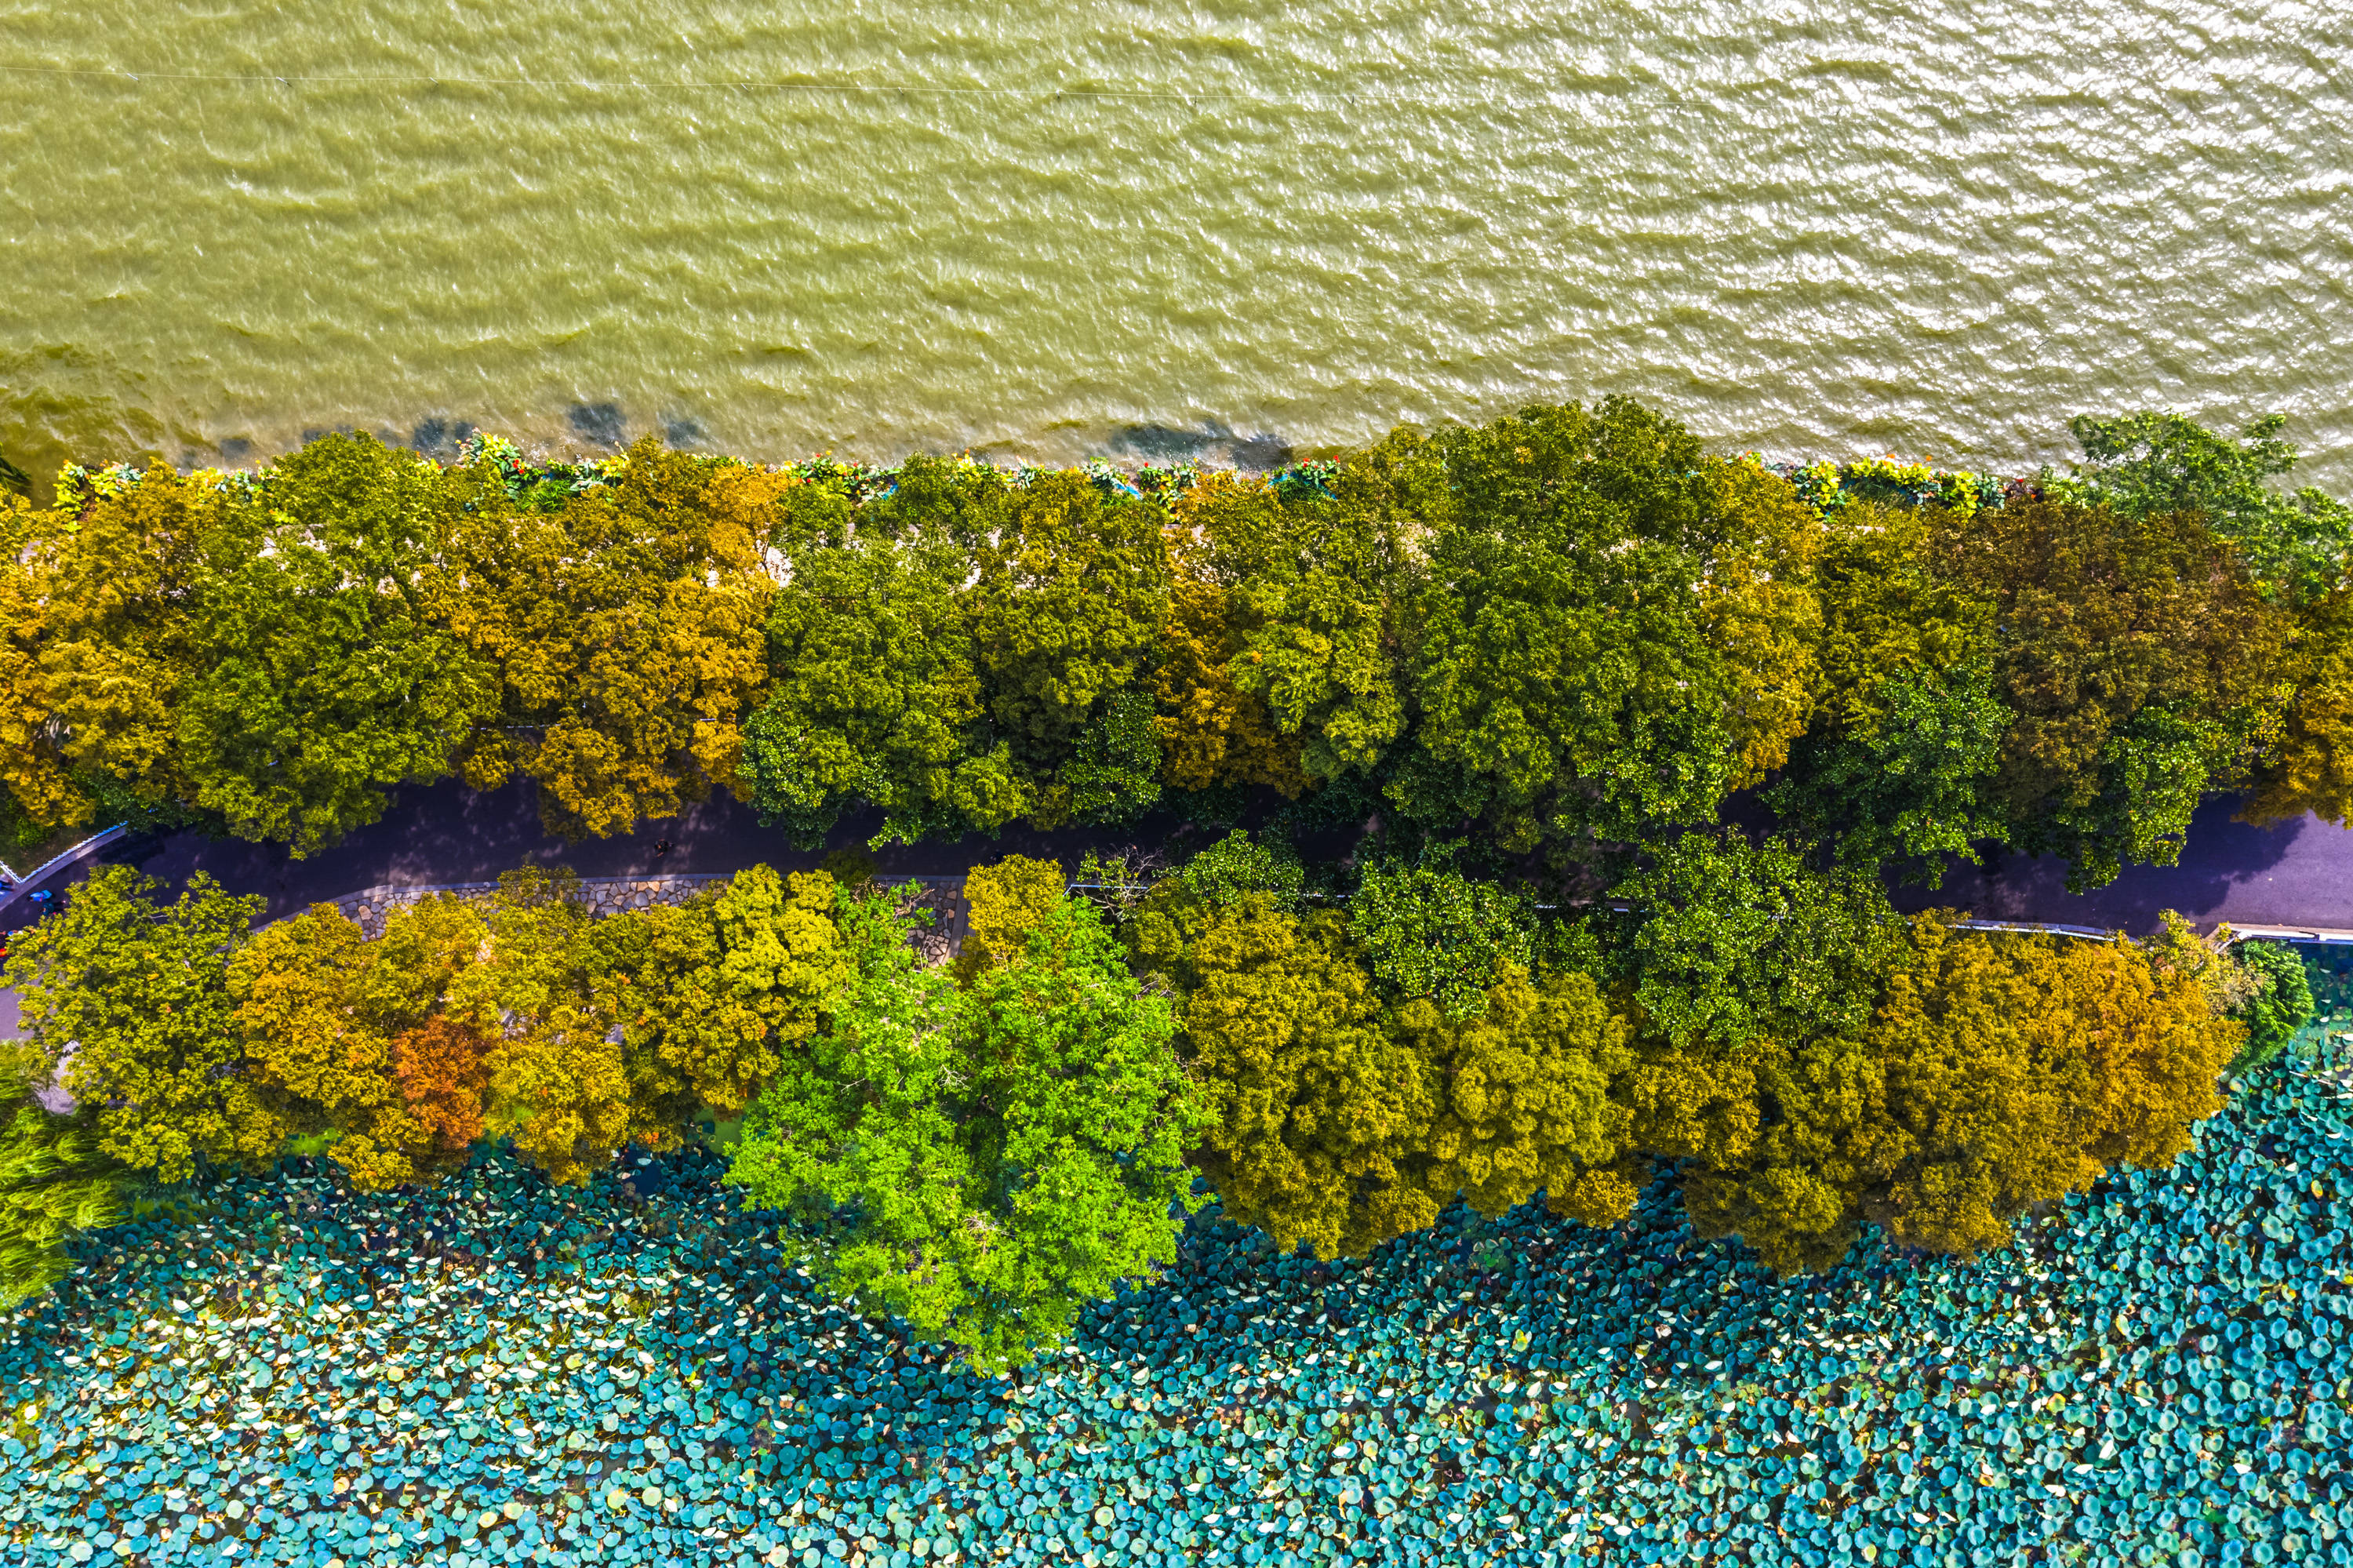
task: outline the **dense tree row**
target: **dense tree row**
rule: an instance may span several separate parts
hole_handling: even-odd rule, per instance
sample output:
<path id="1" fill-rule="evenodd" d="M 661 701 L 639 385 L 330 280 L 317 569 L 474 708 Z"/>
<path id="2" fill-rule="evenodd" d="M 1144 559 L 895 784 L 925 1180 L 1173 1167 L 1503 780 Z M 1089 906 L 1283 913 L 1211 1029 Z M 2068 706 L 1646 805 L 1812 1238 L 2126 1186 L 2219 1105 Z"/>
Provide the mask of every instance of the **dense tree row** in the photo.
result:
<path id="1" fill-rule="evenodd" d="M 2265 485 L 2293 461 L 2269 420 L 2232 442 L 2168 415 L 2078 423 L 2088 460 L 2072 477 L 2002 486 L 1877 464 L 1782 472 L 1708 452 L 1674 421 L 1616 399 L 1419 435 L 1262 478 L 1180 471 L 1027 472 L 927 458 L 886 471 L 818 462 L 774 471 L 654 449 L 579 470 L 532 471 L 494 447 L 446 469 L 363 437 L 328 436 L 252 476 L 69 471 L 58 506 L 0 510 L 0 759 L 11 832 L 21 841 L 118 812 L 193 815 L 308 852 L 378 815 L 392 784 L 458 775 L 480 787 L 531 777 L 550 825 L 571 836 L 611 833 L 726 788 L 806 843 L 853 810 L 880 808 L 884 840 L 1133 819 L 1156 804 L 1230 818 L 1239 790 L 1269 788 L 1335 820 L 1370 814 L 1559 868 L 1710 823 L 1729 792 L 1757 787 L 1785 823 L 1860 868 L 1893 859 L 1926 873 L 1988 841 L 2066 855 L 2080 886 L 2174 854 L 2201 795 L 2243 787 L 2259 819 L 2353 806 L 2353 617 L 2345 507 Z"/>
<path id="2" fill-rule="evenodd" d="M 849 855 L 814 874 L 753 869 L 684 903 L 592 920 L 564 875 L 512 873 L 487 900 L 440 894 L 394 910 L 374 939 L 328 905 L 253 931 L 259 904 L 199 879 L 172 902 L 130 868 L 104 867 L 16 945 L 2 979 L 18 991 L 28 1039 L 0 1068 L 0 1297 L 38 1290 L 63 1271 L 71 1234 L 112 1222 L 131 1191 L 321 1150 L 362 1191 L 430 1181 L 498 1139 L 555 1182 L 584 1182 L 629 1145 L 658 1150 L 715 1133 L 733 1144 L 733 1175 L 835 1293 L 1001 1366 L 1063 1336 L 1082 1305 L 1168 1263 L 1202 1177 L 1229 1218 L 1333 1256 L 1428 1225 L 1458 1199 L 1491 1215 L 1533 1198 L 1594 1225 L 1622 1220 L 1646 1181 L 1673 1173 L 1704 1234 L 1737 1234 L 1782 1270 L 1831 1263 L 1870 1223 L 1908 1245 L 1967 1255 L 2006 1241 L 2012 1220 L 2120 1163 L 2164 1165 L 2212 1109 L 2225 1064 L 2274 1051 L 2312 1009 L 2293 955 L 2221 958 L 2177 925 L 2148 944 L 1983 934 L 1893 915 L 1874 878 L 1816 867 L 1783 843 L 1698 831 L 1664 849 L 1587 912 L 1549 911 L 1443 863 L 1372 858 L 1326 894 L 1285 846 L 1236 833 L 1148 886 L 1095 875 L 1078 897 L 1054 863 L 1011 857 L 968 878 L 969 935 L 953 963 L 919 958 L 917 889 L 885 890 Z"/>
<path id="3" fill-rule="evenodd" d="M 1543 1192 L 1553 1210 L 1600 1225 L 1624 1217 L 1644 1181 L 1672 1171 L 1703 1234 L 1737 1234 L 1779 1270 L 1835 1263 L 1868 1222 L 1908 1245 L 1968 1255 L 2008 1240 L 2011 1221 L 2121 1163 L 2164 1166 L 2218 1104 L 2216 1080 L 2228 1065 L 2274 1054 L 2313 1009 L 2300 961 L 2287 949 L 2247 946 L 2246 959 L 2221 956 L 2176 921 L 2148 943 L 1967 931 L 1945 913 L 1899 918 L 1873 878 L 1814 866 L 1785 842 L 1699 831 L 1667 847 L 1585 914 L 1550 916 L 1451 871 L 1371 866 L 1345 899 L 1303 895 L 1297 869 L 1234 836 L 1151 889 L 1124 926 L 1139 971 L 1166 983 L 1178 1001 L 1182 1048 L 1215 1113 L 1204 1165 L 1229 1214 L 1324 1252 L 1355 1251 L 1426 1224 L 1457 1196 L 1489 1214 Z"/>
<path id="4" fill-rule="evenodd" d="M 1875 1224 L 1905 1245 L 1968 1254 L 2115 1163 L 2165 1164 L 2211 1110 L 2225 1064 L 2276 1053 L 2311 1006 L 2293 957 L 2221 958 L 2177 926 L 2146 944 L 1995 935 L 1890 911 L 1880 874 L 2001 842 L 2066 855 L 2079 885 L 2173 854 L 2201 795 L 2242 786 L 2257 818 L 2353 809 L 2353 617 L 2345 508 L 2265 486 L 2290 461 L 2269 423 L 2234 443 L 2166 416 L 2080 425 L 2088 462 L 2070 477 L 2008 486 L 1880 464 L 1783 472 L 1709 453 L 1672 421 L 1620 400 L 1387 441 L 1264 479 L 1185 471 L 1013 473 L 963 461 L 767 470 L 641 447 L 585 470 L 532 470 L 494 446 L 447 469 L 352 436 L 320 440 L 256 477 L 69 470 L 57 507 L 0 509 L 0 768 L 20 841 L 123 811 L 317 848 L 376 816 L 402 780 L 532 779 L 554 828 L 602 835 L 728 788 L 806 845 L 871 808 L 886 840 L 1129 821 L 1159 805 L 1218 821 L 1253 789 L 1289 799 L 1271 832 L 1231 836 L 1168 875 L 1085 874 L 1016 858 L 973 874 L 969 936 L 952 965 L 918 960 L 912 904 L 839 856 L 827 874 L 753 871 L 689 904 L 592 921 L 560 877 L 518 873 L 489 901 L 438 897 L 396 913 L 375 939 L 328 907 L 253 932 L 259 905 L 200 881 L 170 905 L 127 870 L 95 874 L 9 959 L 31 1043 L 0 1075 L 0 1291 L 37 1289 L 131 1187 L 324 1149 L 354 1187 L 424 1182 L 497 1139 L 558 1182 L 724 1125 L 749 1200 L 785 1214 L 831 1289 L 1002 1364 L 1061 1334 L 1080 1304 L 1166 1261 L 1200 1177 L 1230 1217 L 1332 1255 L 1419 1228 L 1458 1198 L 1491 1213 L 1531 1198 L 1601 1224 L 1668 1173 L 1704 1232 L 1739 1234 L 1779 1269 L 1820 1266 Z M 1770 831 L 1724 825 L 1725 798 L 1751 789 L 1776 817 Z M 1344 827 L 1340 858 L 1304 863 L 1293 844 Z"/>

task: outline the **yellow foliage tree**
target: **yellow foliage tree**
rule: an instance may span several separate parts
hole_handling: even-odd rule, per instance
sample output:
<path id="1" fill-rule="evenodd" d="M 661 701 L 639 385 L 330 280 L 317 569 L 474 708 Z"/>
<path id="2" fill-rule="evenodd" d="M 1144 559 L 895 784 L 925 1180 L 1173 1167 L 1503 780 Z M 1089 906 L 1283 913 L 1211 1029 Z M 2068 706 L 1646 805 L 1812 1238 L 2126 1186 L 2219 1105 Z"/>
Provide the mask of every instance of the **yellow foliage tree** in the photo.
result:
<path id="1" fill-rule="evenodd" d="M 971 869 L 964 889 L 968 907 L 967 932 L 955 969 L 961 983 L 968 984 L 983 969 L 1003 964 L 1022 949 L 1029 932 L 1039 927 L 1064 899 L 1067 881 L 1060 865 L 1053 862 L 1010 854 L 993 865 Z"/>
<path id="2" fill-rule="evenodd" d="M 1806 730 L 1820 681 L 1816 652 L 1823 621 L 1813 578 L 1821 546 L 1821 524 L 1788 481 L 1750 461 L 1713 464 L 1719 535 L 1706 559 L 1699 620 L 1732 673 L 1732 705 L 1726 722 L 1740 766 L 1731 789 L 1752 786 L 1786 763 L 1792 742 Z"/>
<path id="3" fill-rule="evenodd" d="M 221 522 L 226 503 L 220 491 L 156 464 L 135 483 L 100 494 L 84 512 L 36 512 L 13 495 L 0 500 L 0 768 L 21 809 L 36 821 L 60 827 L 90 821 L 91 804 L 69 779 L 74 769 L 109 774 L 153 801 L 185 790 L 175 741 L 178 710 L 195 662 L 190 613 L 203 541 Z"/>
<path id="4" fill-rule="evenodd" d="M 2263 823 L 2293 819 L 2309 811 L 2341 825 L 2353 826 L 2353 588 L 2340 588 L 2299 608 L 2291 660 L 2296 692 L 2281 736 L 2267 750 L 2244 814 L 2245 820 Z"/>
<path id="5" fill-rule="evenodd" d="M 1459 1195 L 1479 1213 L 1493 1218 L 1544 1191 L 1550 1210 L 1597 1226 L 1613 1224 L 1629 1215 L 1638 1196 L 1639 1160 L 1630 1159 L 1632 1116 L 1611 1097 L 1612 1082 L 1632 1065 L 1628 1021 L 1611 1012 L 1588 976 L 1570 972 L 1535 979 L 1506 964 L 1490 987 L 1483 1013 L 1455 1022 L 1425 999 L 1401 1008 L 1397 1031 L 1417 1047 L 1444 1087 L 1442 1106 L 1411 1169 L 1419 1186 L 1437 1203 Z"/>
<path id="6" fill-rule="evenodd" d="M 1324 1257 L 1361 1253 L 1378 1242 L 1432 1223 L 1441 1202 L 1402 1168 L 1425 1143 L 1443 1090 L 1420 1053 L 1388 1031 L 1367 969 L 1346 948 L 1345 927 L 1329 915 L 1301 918 L 1277 911 L 1263 895 L 1251 895 L 1219 913 L 1203 930 L 1187 960 L 1196 980 L 1182 1014 L 1191 1074 L 1214 1120 L 1204 1140 L 1203 1167 L 1229 1220 L 1265 1227 L 1285 1251 L 1304 1240 Z"/>
<path id="7" fill-rule="evenodd" d="M 406 1021 L 386 1017 L 369 1006 L 370 993 L 383 993 L 367 977 L 384 956 L 334 906 L 322 904 L 259 932 L 233 959 L 227 978 L 250 1075 L 290 1129 L 297 1134 L 342 1133 L 329 1152 L 358 1191 L 375 1191 L 413 1181 L 418 1174 L 417 1159 L 431 1142 L 427 1129 L 411 1112 L 394 1072 L 393 1031 Z"/>
<path id="8" fill-rule="evenodd" d="M 0 493 L 0 774 L 18 811 L 39 826 L 58 826 L 87 818 L 89 807 L 71 785 L 48 720 L 52 708 L 47 682 L 38 663 L 48 607 L 36 553 L 40 518 L 20 497 Z"/>
<path id="9" fill-rule="evenodd" d="M 2243 1041 L 2245 1026 L 2223 1014 L 2231 969 L 2176 919 L 2149 944 L 1955 931 L 1942 916 L 1917 916 L 1872 1022 L 1860 1033 L 1792 1043 L 1757 1042 L 1738 1079 L 1694 1075 L 1682 1105 L 1715 1108 L 1738 1126 L 1721 1129 L 1688 1109 L 1680 1127 L 1654 1113 L 1637 1132 L 1648 1150 L 1699 1162 L 1684 1196 L 1702 1234 L 1737 1234 L 1780 1272 L 1835 1265 L 1867 1221 L 1883 1225 L 1900 1244 L 1967 1255 L 2006 1244 L 2017 1215 L 2088 1186 L 2118 1162 L 2160 1169 L 2187 1148 L 2194 1123 L 2220 1108 L 2214 1082 Z"/>
<path id="10" fill-rule="evenodd" d="M 2021 935 L 1955 934 L 1932 917 L 1915 923 L 1915 958 L 1895 974 L 1869 1040 L 1886 1074 L 1890 1114 L 1915 1147 L 1871 1212 L 1903 1243 L 1968 1255 L 2007 1241 L 2009 1222 L 2030 1206 L 2085 1190 L 2113 1163 L 2162 1168 L 2188 1147 L 2193 1124 L 2220 1108 L 2215 1080 L 2243 1042 L 2244 1025 L 2220 1014 L 2214 988 L 2221 971 L 2178 920 L 2150 948 Z"/>
<path id="11" fill-rule="evenodd" d="M 1200 790 L 1219 785 L 1268 785 L 1294 799 L 1309 782 L 1301 767 L 1298 737 L 1282 736 L 1262 699 L 1238 685 L 1226 666 L 1244 652 L 1236 608 L 1224 586 L 1187 573 L 1187 559 L 1181 555 L 1155 677 L 1155 695 L 1166 710 L 1155 721 L 1167 781 L 1183 789 Z"/>
<path id="12" fill-rule="evenodd" d="M 624 1047 L 616 1035 L 618 987 L 595 975 L 588 939 L 592 922 L 571 874 L 533 867 L 505 874 L 486 914 L 487 952 L 482 963 L 459 977 L 449 992 L 449 1015 L 478 1029 L 492 1041 L 486 1062 L 490 1090 L 486 1124 L 491 1133 L 512 1137 L 517 1150 L 554 1181 L 578 1185 L 612 1161 L 637 1125 Z"/>
<path id="13" fill-rule="evenodd" d="M 501 728 L 479 736 L 463 762 L 468 783 L 491 789 L 519 770 L 539 780 L 543 819 L 565 837 L 605 836 L 705 798 L 712 785 L 737 788 L 744 718 L 755 707 L 767 673 L 765 621 L 775 588 L 764 563 L 776 499 L 795 482 L 787 475 L 662 450 L 649 440 L 632 448 L 617 482 L 581 493 L 554 514 L 525 510 L 490 494 L 454 527 L 447 563 L 431 586 L 436 609 L 473 652 L 499 667 L 505 707 Z"/>

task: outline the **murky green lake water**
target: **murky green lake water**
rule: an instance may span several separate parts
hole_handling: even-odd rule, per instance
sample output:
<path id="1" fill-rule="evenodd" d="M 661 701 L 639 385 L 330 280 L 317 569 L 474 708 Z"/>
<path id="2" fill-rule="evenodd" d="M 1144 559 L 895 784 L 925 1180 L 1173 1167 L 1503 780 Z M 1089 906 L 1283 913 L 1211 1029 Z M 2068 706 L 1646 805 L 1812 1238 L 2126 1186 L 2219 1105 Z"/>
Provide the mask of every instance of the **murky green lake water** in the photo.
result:
<path id="1" fill-rule="evenodd" d="M 765 457 L 979 447 L 1001 457 L 1306 446 L 1364 438 L 1399 419 L 1493 414 L 1524 400 L 1630 391 L 1673 407 L 1710 437 L 1784 455 L 1884 451 L 2004 467 L 2064 455 L 2069 413 L 2158 402 L 2228 422 L 2278 408 L 2328 482 L 2353 479 L 2353 5 L 2188 0 L 1820 0 L 1496 3 L 1059 0 L 1053 4 L 482 0 L 0 0 L 0 449 L 28 467 L 142 447 L 208 461 L 282 448 L 308 428 L 346 424 L 432 441 L 465 421 L 575 448 L 643 430 Z"/>

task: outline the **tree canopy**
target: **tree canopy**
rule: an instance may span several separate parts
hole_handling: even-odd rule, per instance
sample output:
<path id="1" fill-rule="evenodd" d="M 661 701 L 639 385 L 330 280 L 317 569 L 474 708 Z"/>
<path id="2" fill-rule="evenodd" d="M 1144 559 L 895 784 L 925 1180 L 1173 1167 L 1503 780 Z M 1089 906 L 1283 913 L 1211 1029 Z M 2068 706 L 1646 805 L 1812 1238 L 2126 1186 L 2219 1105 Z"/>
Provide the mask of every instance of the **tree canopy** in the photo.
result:
<path id="1" fill-rule="evenodd" d="M 1938 528 L 1930 512 L 1863 503 L 1846 507 L 1828 521 L 1816 579 L 1823 623 L 1817 652 L 1822 694 L 1811 726 L 1794 748 L 1789 767 L 1766 796 L 1783 819 L 1835 845 L 1840 862 L 1862 868 L 1898 860 L 1932 885 L 1941 883 L 1945 853 L 1975 861 L 1977 841 L 2000 837 L 2006 823 L 1984 796 L 2013 715 L 1994 692 L 1995 603 L 1941 571 Z"/>
<path id="2" fill-rule="evenodd" d="M 197 670 L 177 711 L 176 744 L 197 804 L 217 811 L 241 836 L 286 842 L 299 856 L 381 816 L 388 785 L 444 778 L 497 705 L 491 671 L 432 615 L 425 583 L 440 535 L 462 504 L 457 487 L 435 466 L 364 437 L 325 436 L 277 463 L 263 492 L 227 505 L 223 524 L 206 536 L 197 578 L 191 633 Z"/>
<path id="3" fill-rule="evenodd" d="M 988 716 L 973 640 L 974 598 L 968 588 L 974 540 L 997 527 L 1008 488 L 994 469 L 918 458 L 906 464 L 892 493 L 857 508 L 834 487 L 810 483 L 787 492 L 780 503 L 779 544 L 790 574 L 777 588 L 766 628 L 774 686 L 748 728 L 745 769 L 763 815 L 808 846 L 818 842 L 846 805 L 863 800 L 883 808 L 882 839 L 905 841 L 1001 826 L 1029 809 L 1029 789 Z"/>
<path id="4" fill-rule="evenodd" d="M 1508 852 L 1590 836 L 1637 842 L 1663 825 L 1706 821 L 1724 794 L 1777 765 L 1808 715 L 1812 663 L 1806 513 L 1785 481 L 1706 454 L 1685 429 L 1620 397 L 1589 412 L 1576 404 L 1443 433 L 1433 441 L 1453 484 L 1427 522 L 1426 557 L 1411 603 L 1409 661 L 1424 765 L 1401 774 L 1390 791 L 1408 812 L 1438 821 L 1482 815 Z"/>
<path id="5" fill-rule="evenodd" d="M 2077 421 L 2087 460 L 2070 475 L 2007 482 L 1884 461 L 1800 467 L 1711 452 L 1679 422 L 1621 397 L 1419 431 L 1255 476 L 1174 468 L 1011 470 L 964 458 L 759 466 L 638 445 L 594 463 L 535 463 L 482 436 L 444 467 L 361 436 L 325 437 L 252 474 L 75 469 L 50 509 L 0 496 L 0 833 L 26 850 L 98 815 L 164 824 L 195 812 L 309 853 L 377 813 L 393 784 L 456 774 L 478 788 L 532 778 L 548 826 L 569 837 L 616 832 L 731 789 L 807 848 L 864 811 L 871 843 L 1136 821 L 1155 809 L 1230 825 L 1260 790 L 1294 799 L 1288 823 L 1380 832 L 1392 848 L 1461 835 L 1575 883 L 1724 815 L 1726 796 L 1755 788 L 1785 824 L 1860 869 L 1892 862 L 1928 883 L 1989 843 L 2066 856 L 2079 888 L 2173 856 L 2200 798 L 2252 785 L 2250 818 L 2346 815 L 2347 510 L 2316 492 L 2269 489 L 2295 459 L 2269 418 L 2232 441 L 2171 414 Z"/>
<path id="6" fill-rule="evenodd" d="M 72 1269 L 66 1244 L 79 1232 L 106 1228 L 123 1218 L 127 1169 L 99 1148 L 93 1107 L 79 1106 L 64 1116 L 42 1106 L 35 1092 L 49 1080 L 49 1066 L 37 1052 L 16 1042 L 0 1042 L 0 1311 L 46 1291 Z"/>
<path id="7" fill-rule="evenodd" d="M 170 1182 L 187 1179 L 200 1160 L 217 1165 L 263 1167 L 275 1160 L 289 1129 L 248 1075 L 227 984 L 228 966 L 264 901 L 230 895 L 200 872 L 175 901 L 160 906 L 153 898 L 162 885 L 125 866 L 106 865 L 76 885 L 63 910 L 12 939 L 5 981 L 18 995 L 21 1025 L 77 1105 L 91 1107 L 98 1150 L 125 1168 Z"/>
<path id="8" fill-rule="evenodd" d="M 2284 493 L 2263 482 L 2290 473 L 2298 460 L 2295 450 L 2279 436 L 2286 417 L 2274 413 L 2252 420 L 2236 441 L 2170 411 L 2146 411 L 2116 417 L 2077 416 L 2069 424 L 2087 460 L 2051 487 L 2063 496 L 2139 518 L 2176 513 L 2199 514 L 2217 535 L 2233 545 L 2256 578 L 2290 599 L 2302 599 L 2343 587 L 2353 550 L 2353 510 L 2312 486 Z"/>
<path id="9" fill-rule="evenodd" d="M 2299 609 L 2286 671 L 2296 691 L 2278 736 L 2266 746 L 2242 815 L 2259 823 L 2293 820 L 2307 810 L 2341 826 L 2353 825 L 2353 588 L 2343 588 L 2308 601 Z"/>
<path id="10" fill-rule="evenodd" d="M 1997 610 L 1993 691 L 2012 715 L 1987 794 L 2006 819 L 2008 839 L 2023 849 L 2065 855 L 2075 891 L 2113 881 L 2124 862 L 2173 864 L 2195 806 L 2208 790 L 2243 782 L 2263 745 L 2277 734 L 2294 691 L 2281 671 L 2289 622 L 2264 599 L 2234 554 L 2192 513 L 2141 516 L 2061 502 L 2021 502 L 1947 527 L 1945 546 L 1955 578 L 1989 598 Z"/>
<path id="11" fill-rule="evenodd" d="M 438 612 L 472 656 L 496 673 L 496 692 L 462 759 L 468 782 L 492 787 L 518 771 L 537 780 L 543 819 L 565 837 L 607 836 L 739 784 L 744 724 L 767 682 L 763 631 L 774 589 L 764 554 L 787 479 L 764 470 L 663 450 L 648 439 L 632 447 L 607 482 L 583 490 L 553 513 L 514 503 L 477 479 L 469 508 L 449 520 L 447 554 L 430 583 Z"/>
<path id="12" fill-rule="evenodd" d="M 908 920 L 886 894 L 843 899 L 841 919 L 858 969 L 823 1029 L 807 1040 L 753 1106 L 731 1172 L 754 1203 L 798 1217 L 818 1239 L 818 1263 L 828 1287 L 867 1308 L 899 1314 L 922 1336 L 958 1345 L 983 1370 L 1019 1364 L 1068 1332 L 1082 1304 L 1171 1262 L 1192 1179 L 1183 1159 L 1199 1120 L 1192 1094 L 1169 1046 L 1172 1023 L 1166 1001 L 1144 995 L 1092 907 L 1064 899 L 1047 914 L 1018 953 L 980 970 L 959 991 L 944 970 L 918 966 L 906 938 Z"/>

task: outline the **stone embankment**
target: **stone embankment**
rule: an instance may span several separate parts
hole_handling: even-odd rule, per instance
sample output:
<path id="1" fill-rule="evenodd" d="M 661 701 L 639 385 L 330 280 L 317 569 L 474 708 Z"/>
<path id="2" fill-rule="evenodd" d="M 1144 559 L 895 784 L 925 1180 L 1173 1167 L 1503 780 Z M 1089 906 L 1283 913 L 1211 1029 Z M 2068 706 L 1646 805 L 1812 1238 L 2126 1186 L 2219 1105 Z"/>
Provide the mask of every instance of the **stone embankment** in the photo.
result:
<path id="1" fill-rule="evenodd" d="M 597 917 L 658 905 L 682 903 L 713 885 L 733 880 L 729 874 L 699 874 L 676 876 L 582 879 L 575 885 L 591 915 Z M 440 894 L 452 894 L 470 899 L 485 898 L 498 890 L 495 881 L 431 885 L 384 885 L 364 889 L 329 901 L 343 915 L 356 923 L 370 940 L 382 937 L 385 919 L 393 909 Z"/>
<path id="2" fill-rule="evenodd" d="M 575 886 L 593 918 L 664 905 L 682 903 L 714 885 L 733 881 L 733 874 L 578 879 Z M 373 940 L 381 937 L 390 911 L 436 895 L 451 894 L 469 899 L 485 898 L 498 891 L 495 881 L 435 885 L 380 885 L 327 901 Z M 913 903 L 934 912 L 933 927 L 916 932 L 916 945 L 929 961 L 939 961 L 957 950 L 969 925 L 963 877 L 917 876 L 887 878 L 887 885 L 921 884 L 924 893 Z"/>

